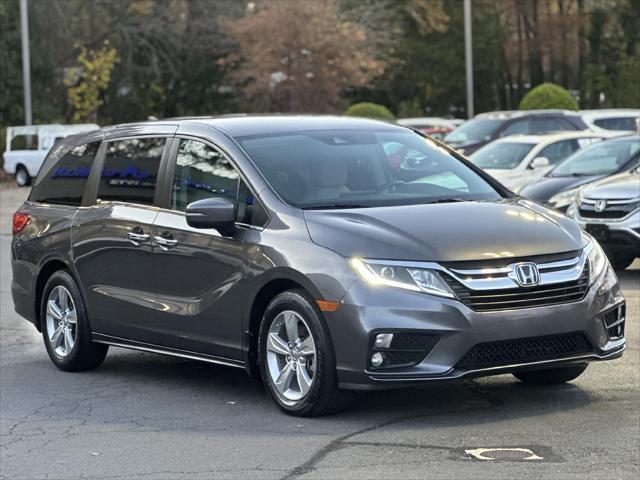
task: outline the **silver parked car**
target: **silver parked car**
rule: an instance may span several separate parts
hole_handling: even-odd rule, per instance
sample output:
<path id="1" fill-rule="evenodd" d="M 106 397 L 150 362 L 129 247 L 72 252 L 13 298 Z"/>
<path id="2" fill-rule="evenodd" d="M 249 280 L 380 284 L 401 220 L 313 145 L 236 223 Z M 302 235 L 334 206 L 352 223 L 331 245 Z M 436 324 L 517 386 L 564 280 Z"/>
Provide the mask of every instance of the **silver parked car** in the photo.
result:
<path id="1" fill-rule="evenodd" d="M 605 250 L 614 268 L 622 270 L 628 267 L 640 254 L 640 166 L 630 171 L 609 177 L 591 184 L 580 190 L 576 200 L 566 213 L 572 217 L 589 233 L 599 241 Z"/>

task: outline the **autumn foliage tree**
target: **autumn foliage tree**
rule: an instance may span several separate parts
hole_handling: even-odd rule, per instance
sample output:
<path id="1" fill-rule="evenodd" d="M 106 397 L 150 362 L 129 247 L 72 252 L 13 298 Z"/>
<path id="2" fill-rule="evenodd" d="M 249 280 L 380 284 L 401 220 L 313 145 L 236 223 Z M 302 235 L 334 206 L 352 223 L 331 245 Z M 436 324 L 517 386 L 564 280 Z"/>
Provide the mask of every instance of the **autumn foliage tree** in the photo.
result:
<path id="1" fill-rule="evenodd" d="M 69 101 L 73 111 L 73 121 L 78 122 L 86 120 L 95 121 L 98 108 L 103 104 L 102 94 L 108 88 L 113 68 L 118 58 L 116 49 L 105 43 L 99 50 L 91 51 L 82 46 L 78 59 L 78 67 L 70 68 L 64 82 L 68 87 L 67 92 Z"/>
<path id="2" fill-rule="evenodd" d="M 340 109 L 345 104 L 341 94 L 347 88 L 364 85 L 383 72 L 385 64 L 371 53 L 365 27 L 355 24 L 341 15 L 334 0 L 295 2 L 284 0 L 272 0 L 267 2 L 250 3 L 247 15 L 237 19 L 223 18 L 220 23 L 223 29 L 227 31 L 235 47 L 226 61 L 232 64 L 231 78 L 245 100 L 245 109 L 253 111 L 306 112 L 333 112 Z"/>

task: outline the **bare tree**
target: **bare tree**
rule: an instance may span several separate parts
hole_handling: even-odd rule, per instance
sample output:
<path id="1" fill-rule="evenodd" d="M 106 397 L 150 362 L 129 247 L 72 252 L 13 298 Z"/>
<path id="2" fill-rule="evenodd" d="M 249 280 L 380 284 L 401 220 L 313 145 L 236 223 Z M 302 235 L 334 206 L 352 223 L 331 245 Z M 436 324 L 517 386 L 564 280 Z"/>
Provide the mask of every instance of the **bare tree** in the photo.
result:
<path id="1" fill-rule="evenodd" d="M 226 31 L 236 47 L 228 59 L 233 65 L 231 76 L 236 89 L 242 89 L 242 96 L 249 100 L 247 108 L 254 111 L 333 112 L 343 107 L 342 92 L 350 87 L 365 85 L 382 72 L 385 64 L 370 53 L 366 29 L 342 17 L 338 10 L 335 0 L 294 2 L 286 0 L 272 0 L 268 2 L 249 3 L 247 14 L 239 19 L 223 18 L 220 26 Z"/>

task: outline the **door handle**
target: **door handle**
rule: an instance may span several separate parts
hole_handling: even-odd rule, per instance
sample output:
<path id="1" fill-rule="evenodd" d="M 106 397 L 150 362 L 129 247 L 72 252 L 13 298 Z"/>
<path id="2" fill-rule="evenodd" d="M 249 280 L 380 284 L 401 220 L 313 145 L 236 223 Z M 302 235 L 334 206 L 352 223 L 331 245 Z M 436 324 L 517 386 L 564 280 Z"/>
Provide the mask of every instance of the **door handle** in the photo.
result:
<path id="1" fill-rule="evenodd" d="M 166 249 L 167 249 L 174 246 L 178 243 L 178 241 L 174 239 L 161 236 L 154 236 L 154 240 L 156 244 L 158 244 L 161 248 Z"/>
<path id="2" fill-rule="evenodd" d="M 133 232 L 133 231 L 128 233 L 128 235 L 129 239 L 133 241 L 135 243 L 139 243 L 147 241 L 149 239 L 149 235 L 148 234 Z"/>

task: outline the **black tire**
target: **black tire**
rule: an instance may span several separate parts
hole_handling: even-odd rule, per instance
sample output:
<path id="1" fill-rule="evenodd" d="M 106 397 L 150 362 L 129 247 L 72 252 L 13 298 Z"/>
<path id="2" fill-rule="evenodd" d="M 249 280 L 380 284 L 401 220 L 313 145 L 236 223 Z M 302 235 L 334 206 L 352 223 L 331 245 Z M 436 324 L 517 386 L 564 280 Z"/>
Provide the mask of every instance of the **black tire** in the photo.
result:
<path id="1" fill-rule="evenodd" d="M 303 290 L 292 290 L 280 294 L 273 299 L 265 310 L 261 324 L 259 338 L 259 361 L 262 378 L 268 392 L 279 407 L 289 415 L 304 417 L 312 417 L 326 415 L 341 411 L 347 408 L 352 397 L 351 392 L 340 390 L 338 386 L 335 356 L 330 335 L 320 313 Z M 285 311 L 292 311 L 298 313 L 304 320 L 314 341 L 316 353 L 312 385 L 304 397 L 296 401 L 288 401 L 280 397 L 270 374 L 267 357 L 267 337 L 271 326 L 278 315 Z"/>
<path id="2" fill-rule="evenodd" d="M 42 295 L 40 313 L 40 324 L 45 345 L 48 355 L 55 366 L 64 371 L 83 371 L 97 368 L 104 360 L 108 350 L 108 345 L 91 342 L 91 331 L 84 304 L 78 286 L 70 273 L 64 270 L 60 270 L 51 275 L 46 284 Z M 75 343 L 63 357 L 57 353 L 50 338 L 50 331 L 47 318 L 47 306 L 50 295 L 56 287 L 63 287 L 69 293 L 75 312 L 76 321 L 75 326 Z M 53 320 L 54 326 L 57 321 Z"/>
<path id="3" fill-rule="evenodd" d="M 27 170 L 23 165 L 19 165 L 16 169 L 15 177 L 17 185 L 21 187 L 30 186 L 32 179 Z"/>
<path id="4" fill-rule="evenodd" d="M 573 380 L 580 376 L 587 368 L 587 364 L 584 364 L 575 366 L 547 369 L 527 371 L 515 372 L 513 374 L 516 378 L 526 384 L 535 385 L 556 385 L 568 382 Z"/>
<path id="5" fill-rule="evenodd" d="M 615 271 L 622 271 L 629 267 L 633 263 L 635 259 L 635 255 L 627 255 L 613 254 L 609 256 L 610 262 Z"/>

